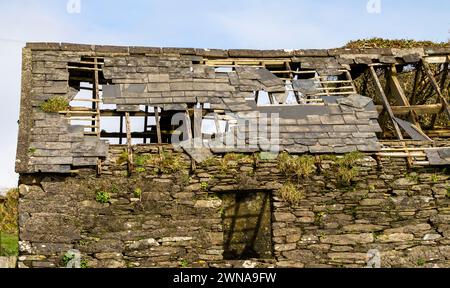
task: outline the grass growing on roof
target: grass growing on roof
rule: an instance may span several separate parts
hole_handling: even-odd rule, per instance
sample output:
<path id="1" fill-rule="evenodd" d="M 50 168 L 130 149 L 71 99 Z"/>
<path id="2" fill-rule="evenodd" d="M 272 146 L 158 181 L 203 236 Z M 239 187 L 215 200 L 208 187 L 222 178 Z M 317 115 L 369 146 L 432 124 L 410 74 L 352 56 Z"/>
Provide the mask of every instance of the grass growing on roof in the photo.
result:
<path id="1" fill-rule="evenodd" d="M 419 41 L 411 39 L 386 39 L 382 38 L 374 37 L 375 38 L 361 39 L 350 41 L 343 48 L 409 48 L 430 47 L 450 47 L 450 44 L 446 42 Z"/>

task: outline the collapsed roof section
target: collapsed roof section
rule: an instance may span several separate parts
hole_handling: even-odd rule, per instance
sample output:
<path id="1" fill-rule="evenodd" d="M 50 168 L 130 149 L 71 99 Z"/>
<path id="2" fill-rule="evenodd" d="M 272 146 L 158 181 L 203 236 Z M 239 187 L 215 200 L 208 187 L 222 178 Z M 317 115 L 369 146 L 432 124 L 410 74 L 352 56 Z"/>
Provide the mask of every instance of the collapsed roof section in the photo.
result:
<path id="1" fill-rule="evenodd" d="M 234 152 L 250 152 L 275 149 L 295 153 L 344 153 L 352 151 L 377 152 L 381 150 L 380 137 L 432 141 L 421 126 L 421 115 L 432 114 L 433 126 L 439 124 L 440 115 L 450 112 L 447 102 L 449 48 L 292 50 L 233 50 L 174 48 L 125 47 L 50 43 L 29 43 L 24 51 L 21 112 L 16 171 L 20 173 L 47 172 L 69 172 L 78 167 L 97 165 L 107 157 L 108 143 L 105 139 L 118 138 L 121 144 L 124 137 L 131 146 L 131 139 L 138 138 L 157 144 L 171 143 L 176 129 L 171 120 L 176 113 L 184 115 L 184 120 L 189 123 L 188 140 L 200 136 L 203 148 L 213 153 Z M 418 91 L 408 93 L 400 83 L 398 74 L 411 68 L 429 77 L 428 84 L 437 91 L 422 103 L 415 103 L 411 100 L 417 97 Z M 120 131 L 112 134 L 103 130 L 102 119 L 108 116 L 120 117 Z M 42 104 L 56 98 L 63 98 L 71 105 L 55 111 L 42 111 Z M 238 119 L 257 119 L 256 124 L 267 123 L 267 131 L 277 131 L 269 136 L 251 133 L 260 129 Z M 145 123 L 143 132 L 130 132 L 129 116 L 141 116 Z M 210 119 L 215 130 L 209 140 L 203 137 L 202 122 Z M 81 89 L 89 90 L 93 97 L 86 99 L 77 98 Z M 437 156 L 443 153 L 431 153 L 435 163 L 448 161 Z M 75 101 L 87 101 L 89 106 L 77 107 Z M 412 86 L 417 90 L 421 77 L 417 76 Z M 240 141 L 246 145 L 227 145 L 231 138 L 234 144 Z M 127 132 L 123 131 L 123 117 L 126 118 Z M 372 91 L 368 82 L 364 77 L 371 77 Z M 196 156 L 192 149 L 185 148 L 186 152 Z M 431 69 L 430 65 L 442 65 L 436 70 Z M 79 126 L 76 121 L 87 121 Z M 277 114 L 276 118 L 266 117 Z"/>
<path id="2" fill-rule="evenodd" d="M 242 119 L 249 115 L 257 118 L 257 123 L 261 122 L 259 118 L 261 114 L 265 116 L 277 113 L 279 121 L 275 124 L 279 125 L 279 149 L 297 153 L 342 153 L 354 151 L 378 151 L 379 147 L 375 132 L 382 132 L 377 122 L 378 114 L 370 98 L 358 95 L 353 90 L 348 99 L 340 95 L 330 96 L 318 86 L 313 85 L 326 82 L 318 78 L 292 79 L 291 86 L 264 67 L 235 67 L 227 72 L 217 72 L 217 68 L 203 64 L 194 64 L 190 61 L 184 60 L 181 56 L 141 57 L 126 56 L 110 59 L 106 58 L 103 72 L 106 79 L 111 79 L 114 84 L 103 86 L 103 103 L 119 105 L 121 111 L 140 111 L 140 105 L 159 106 L 165 111 L 170 110 L 186 111 L 189 106 L 202 105 L 204 110 L 233 112 L 236 118 Z M 204 142 L 215 152 L 253 152 L 261 149 L 260 145 L 244 145 L 240 147 Z M 237 139 L 239 131 L 246 136 L 246 143 L 250 141 L 248 125 L 238 125 L 230 133 Z M 257 97 L 258 92 L 269 94 L 271 99 L 266 105 L 258 105 Z M 287 104 L 290 93 L 295 98 L 296 104 Z M 257 138 L 256 144 L 267 144 L 268 139 Z M 343 70 L 335 70 L 334 74 L 339 75 L 343 74 Z M 305 101 L 304 106 L 297 103 Z M 272 130 L 269 122 L 268 132 Z M 290 92 L 288 86 L 294 87 Z M 203 107 L 208 103 L 208 108 Z M 298 97 L 299 94 L 306 97 Z"/>

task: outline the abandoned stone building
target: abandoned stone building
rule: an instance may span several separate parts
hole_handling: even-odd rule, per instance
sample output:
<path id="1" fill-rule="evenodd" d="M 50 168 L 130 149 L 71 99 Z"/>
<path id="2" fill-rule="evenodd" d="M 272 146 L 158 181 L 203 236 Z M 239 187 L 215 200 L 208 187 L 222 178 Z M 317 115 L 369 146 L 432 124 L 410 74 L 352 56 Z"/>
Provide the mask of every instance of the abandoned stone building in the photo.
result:
<path id="1" fill-rule="evenodd" d="M 66 265 L 68 251 L 79 251 L 82 267 L 394 267 L 450 267 L 450 183 L 449 76 L 450 48 L 289 50 L 234 50 L 103 46 L 57 43 L 29 43 L 23 50 L 22 86 L 16 170 L 20 175 L 19 227 L 20 247 L 19 267 L 62 267 Z"/>

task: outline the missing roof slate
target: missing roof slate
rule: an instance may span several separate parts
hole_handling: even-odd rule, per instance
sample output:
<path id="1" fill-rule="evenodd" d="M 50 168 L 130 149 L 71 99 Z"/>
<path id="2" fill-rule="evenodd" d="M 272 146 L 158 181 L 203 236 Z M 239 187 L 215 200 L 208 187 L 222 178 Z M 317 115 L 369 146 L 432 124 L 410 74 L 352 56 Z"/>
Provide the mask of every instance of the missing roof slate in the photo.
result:
<path id="1" fill-rule="evenodd" d="M 80 81 L 93 81 L 94 71 L 99 71 L 98 79 L 102 96 L 94 100 L 104 105 L 113 105 L 104 111 L 110 117 L 123 116 L 126 111 L 138 115 L 146 115 L 141 106 L 161 107 L 162 117 L 169 117 L 179 112 L 189 114 L 194 105 L 201 104 L 206 112 L 245 114 L 244 112 L 255 112 L 259 115 L 266 113 L 278 114 L 280 129 L 280 149 L 300 153 L 343 153 L 357 149 L 363 151 L 378 151 L 379 145 L 375 133 L 381 131 L 377 121 L 378 113 L 372 99 L 352 92 L 344 94 L 341 84 L 325 86 L 325 81 L 349 81 L 353 83 L 351 78 L 360 73 L 367 63 L 376 62 L 380 65 L 414 63 L 425 59 L 437 60 L 428 56 L 448 57 L 449 49 L 423 49 L 393 50 L 389 49 L 355 50 L 349 49 L 284 51 L 179 49 L 171 48 L 118 47 L 63 44 L 27 44 L 31 52 L 27 73 L 30 81 L 24 81 L 24 92 L 22 97 L 26 106 L 21 113 L 21 123 L 27 123 L 24 115 L 34 117 L 27 126 L 21 126 L 21 139 L 27 140 L 18 154 L 19 172 L 36 171 L 67 171 L 77 165 L 91 165 L 96 157 L 105 157 L 105 143 L 95 128 L 86 130 L 64 122 L 76 113 L 88 115 L 88 126 L 98 126 L 96 108 L 90 109 L 91 102 L 79 111 L 63 114 L 46 114 L 39 110 L 40 102 L 60 95 L 71 100 L 78 91 Z M 56 151 L 62 151 L 59 159 L 37 159 L 35 163 L 29 161 L 25 151 L 31 143 L 42 148 L 42 157 L 55 158 Z M 266 91 L 268 100 L 267 105 L 256 105 L 255 91 Z M 411 124 L 396 120 L 406 131 Z M 235 151 L 254 151 L 255 148 L 240 148 Z M 163 121 L 164 130 L 170 131 L 172 127 Z M 96 59 L 101 63 L 95 68 L 90 63 Z M 68 64 L 77 66 L 64 72 Z M 237 127 L 234 131 L 248 131 L 244 128 Z M 418 135 L 407 131 L 415 139 L 419 139 Z M 298 92 L 309 95 L 301 99 Z M 318 79 L 297 79 L 312 76 Z M 287 97 L 296 98 L 287 103 Z M 333 88 L 325 94 L 327 86 Z M 223 71 L 218 67 L 229 67 Z M 32 163 L 30 167 L 22 163 Z M 90 136 L 86 132 L 96 133 Z"/>

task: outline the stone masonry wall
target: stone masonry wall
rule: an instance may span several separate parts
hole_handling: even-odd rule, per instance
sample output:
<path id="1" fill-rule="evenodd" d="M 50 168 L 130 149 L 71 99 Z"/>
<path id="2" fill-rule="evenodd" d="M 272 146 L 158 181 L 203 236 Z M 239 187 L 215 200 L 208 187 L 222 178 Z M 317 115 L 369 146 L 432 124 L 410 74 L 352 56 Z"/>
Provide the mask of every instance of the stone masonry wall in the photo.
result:
<path id="1" fill-rule="evenodd" d="M 215 157 L 193 166 L 188 156 L 167 150 L 160 155 L 156 154 L 157 146 L 134 146 L 136 169 L 128 176 L 121 146 L 111 146 L 107 174 L 96 176 L 93 170 L 81 170 L 78 175 L 66 176 L 51 174 L 20 175 L 20 248 L 19 267 L 63 267 L 62 257 L 70 248 L 78 249 L 89 267 L 236 267 L 257 265 L 261 267 L 364 267 L 368 261 L 367 252 L 371 249 L 377 249 L 381 255 L 381 267 L 450 267 L 450 225 L 449 172 L 444 168 L 416 168 L 408 170 L 404 159 L 395 158 L 375 160 L 368 155 L 356 161 L 358 172 L 349 185 L 343 184 L 334 171 L 335 157 L 316 157 L 316 171 L 309 176 L 296 179 L 294 183 L 303 196 L 299 203 L 291 206 L 281 198 L 279 190 L 288 180 L 278 168 L 278 160 L 263 160 L 260 156 L 235 154 Z M 220 197 L 225 193 L 249 193 L 256 191 L 269 192 L 271 203 L 272 259 L 223 260 L 224 241 L 222 216 L 225 208 Z M 108 193 L 107 203 L 99 203 L 95 198 L 100 191 Z"/>

